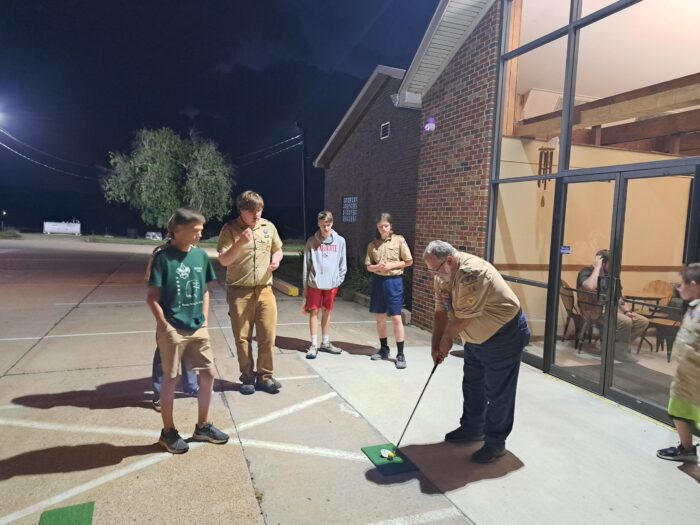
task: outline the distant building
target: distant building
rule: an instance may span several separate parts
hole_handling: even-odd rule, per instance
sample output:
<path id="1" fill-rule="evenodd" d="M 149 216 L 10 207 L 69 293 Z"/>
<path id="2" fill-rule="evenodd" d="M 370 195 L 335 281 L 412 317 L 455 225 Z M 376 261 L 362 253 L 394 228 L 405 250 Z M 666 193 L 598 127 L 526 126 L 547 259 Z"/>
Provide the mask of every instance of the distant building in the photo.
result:
<path id="1" fill-rule="evenodd" d="M 314 162 L 315 167 L 325 169 L 325 207 L 334 213 L 335 227 L 347 240 L 348 259 L 356 261 L 363 261 L 367 244 L 376 233 L 375 221 L 380 212 L 390 212 L 395 220 L 395 230 L 406 238 L 412 250 L 414 246 L 417 180 L 421 120 L 420 111 L 396 107 L 393 101 L 406 71 L 380 65 L 374 71 Z"/>

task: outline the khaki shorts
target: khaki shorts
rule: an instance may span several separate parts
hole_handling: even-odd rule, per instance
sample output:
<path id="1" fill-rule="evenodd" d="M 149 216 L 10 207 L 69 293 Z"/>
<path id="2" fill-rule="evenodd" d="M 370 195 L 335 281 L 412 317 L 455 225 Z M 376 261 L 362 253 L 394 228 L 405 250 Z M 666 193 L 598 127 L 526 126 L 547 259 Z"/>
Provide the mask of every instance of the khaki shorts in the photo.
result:
<path id="1" fill-rule="evenodd" d="M 165 331 L 156 330 L 156 338 L 161 357 L 163 373 L 173 379 L 181 374 L 181 361 L 184 360 L 185 364 L 189 370 L 197 370 L 213 368 L 213 353 L 210 342 L 208 328 L 202 327 L 195 331 L 177 329 L 169 325 Z"/>

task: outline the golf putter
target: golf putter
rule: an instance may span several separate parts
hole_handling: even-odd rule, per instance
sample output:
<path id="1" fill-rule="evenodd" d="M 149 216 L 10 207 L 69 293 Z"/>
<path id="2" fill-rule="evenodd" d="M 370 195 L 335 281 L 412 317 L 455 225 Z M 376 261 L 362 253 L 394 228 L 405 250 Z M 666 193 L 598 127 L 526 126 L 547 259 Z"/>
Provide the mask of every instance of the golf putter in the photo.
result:
<path id="1" fill-rule="evenodd" d="M 417 401 L 405 427 L 395 448 L 394 452 L 384 449 L 380 451 L 381 456 L 388 459 L 392 459 L 398 451 L 401 442 L 416 410 L 431 379 L 439 363 L 435 363 L 433 368 Z M 391 454 L 391 457 L 388 455 Z"/>

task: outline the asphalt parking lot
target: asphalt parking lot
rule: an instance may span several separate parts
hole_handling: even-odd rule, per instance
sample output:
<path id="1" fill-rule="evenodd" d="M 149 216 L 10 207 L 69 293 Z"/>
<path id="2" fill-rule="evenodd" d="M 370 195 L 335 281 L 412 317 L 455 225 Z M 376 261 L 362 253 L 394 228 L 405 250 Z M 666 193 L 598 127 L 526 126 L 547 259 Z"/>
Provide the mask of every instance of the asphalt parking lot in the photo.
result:
<path id="1" fill-rule="evenodd" d="M 88 244 L 77 239 L 30 236 L 21 241 L 0 241 L 0 495 L 0 523 L 37 523 L 44 510 L 95 501 L 94 523 L 187 523 L 191 522 L 292 524 L 321 523 L 363 524 L 464 523 L 695 523 L 700 514 L 698 465 L 681 466 L 655 459 L 655 449 L 676 443 L 672 429 L 522 365 L 515 429 L 505 458 L 492 465 L 474 465 L 467 458 L 479 445 L 457 446 L 442 442 L 442 435 L 456 426 L 461 405 L 459 352 L 438 369 L 407 433 L 402 450 L 421 470 L 394 476 L 380 475 L 359 448 L 397 440 L 430 371 L 429 333 L 411 326 L 407 331 L 407 370 L 397 371 L 391 362 L 371 362 L 368 356 L 375 344 L 374 321 L 361 305 L 339 301 L 333 316 L 332 340 L 345 351 L 339 356 L 322 354 L 314 361 L 304 359 L 307 337 L 306 319 L 299 314 L 300 299 L 280 296 L 275 375 L 283 385 L 280 395 L 238 393 L 238 372 L 223 287 L 213 286 L 213 315 L 210 321 L 218 378 L 210 416 L 216 425 L 233 435 L 227 446 L 193 444 L 187 455 L 171 456 L 157 446 L 161 418 L 150 406 L 150 374 L 154 343 L 154 323 L 144 301 L 143 271 L 150 247 Z M 176 400 L 175 417 L 182 434 L 189 437 L 196 417 L 196 400 L 182 396 Z"/>

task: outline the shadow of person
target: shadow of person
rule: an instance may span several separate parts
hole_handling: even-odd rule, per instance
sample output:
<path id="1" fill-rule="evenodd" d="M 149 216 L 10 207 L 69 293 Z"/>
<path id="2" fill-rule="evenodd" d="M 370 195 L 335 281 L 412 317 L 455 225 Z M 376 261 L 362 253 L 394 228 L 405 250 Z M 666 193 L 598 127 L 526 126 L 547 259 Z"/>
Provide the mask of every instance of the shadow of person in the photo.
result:
<path id="1" fill-rule="evenodd" d="M 384 476 L 375 468 L 369 470 L 364 474 L 367 480 L 380 485 L 402 484 L 412 479 L 419 479 L 421 491 L 426 494 L 444 493 L 464 487 L 468 484 L 488 479 L 494 479 L 504 477 L 524 466 L 521 460 L 509 451 L 502 457 L 490 464 L 479 464 L 471 461 L 471 455 L 483 445 L 480 443 L 462 444 L 458 445 L 445 442 L 404 446 L 399 450 L 417 466 L 419 470 L 392 476 Z"/>
<path id="2" fill-rule="evenodd" d="M 102 409 L 111 409 L 127 407 L 151 408 L 151 396 L 145 393 L 153 390 L 152 378 L 142 378 L 114 382 L 98 385 L 94 390 L 77 390 L 57 393 L 37 394 L 22 396 L 13 399 L 12 403 L 32 408 L 43 409 L 48 409 L 61 406 L 71 406 L 93 410 Z M 183 394 L 177 394 L 176 397 L 188 397 Z"/>
<path id="3" fill-rule="evenodd" d="M 700 483 L 700 466 L 696 463 L 684 463 L 678 466 L 678 469 L 686 474 L 692 478 L 697 482 Z"/>
<path id="4" fill-rule="evenodd" d="M 338 348 L 352 355 L 370 356 L 377 352 L 377 349 L 370 347 L 366 345 L 359 345 L 354 343 L 338 341 L 333 341 L 332 344 Z"/>
<path id="5" fill-rule="evenodd" d="M 306 353 L 310 345 L 310 341 L 291 337 L 281 336 L 277 336 L 275 340 L 275 345 L 281 350 L 291 350 Z"/>
<path id="6" fill-rule="evenodd" d="M 70 446 L 61 446 L 31 451 L 0 460 L 0 481 L 4 481 L 17 476 L 35 475 L 84 471 L 118 464 L 128 457 L 147 455 L 162 452 L 161 448 L 155 443 L 147 445 L 123 446 L 117 446 L 105 443 Z"/>

